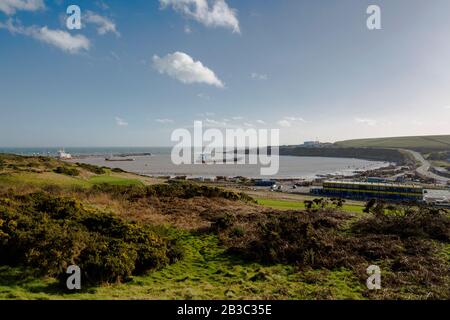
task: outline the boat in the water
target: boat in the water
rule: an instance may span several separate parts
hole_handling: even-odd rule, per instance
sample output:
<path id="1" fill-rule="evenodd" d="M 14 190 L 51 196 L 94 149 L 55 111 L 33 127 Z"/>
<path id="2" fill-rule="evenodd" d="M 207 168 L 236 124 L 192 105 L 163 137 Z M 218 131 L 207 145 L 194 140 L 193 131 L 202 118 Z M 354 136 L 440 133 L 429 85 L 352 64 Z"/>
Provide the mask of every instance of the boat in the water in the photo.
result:
<path id="1" fill-rule="evenodd" d="M 105 157 L 105 161 L 135 161 L 135 158 L 123 156 L 115 156 L 111 155 L 107 157 Z"/>
<path id="2" fill-rule="evenodd" d="M 64 148 L 63 148 L 58 151 L 58 158 L 61 160 L 65 160 L 72 159 L 72 155 L 69 153 L 65 152 Z"/>

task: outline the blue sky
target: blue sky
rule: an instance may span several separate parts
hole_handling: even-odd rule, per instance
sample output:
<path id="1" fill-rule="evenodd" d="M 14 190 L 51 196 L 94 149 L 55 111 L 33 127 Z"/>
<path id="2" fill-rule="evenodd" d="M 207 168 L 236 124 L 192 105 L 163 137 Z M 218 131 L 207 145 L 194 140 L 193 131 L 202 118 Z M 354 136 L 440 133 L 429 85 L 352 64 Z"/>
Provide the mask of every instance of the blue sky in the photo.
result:
<path id="1" fill-rule="evenodd" d="M 218 127 L 280 128 L 281 144 L 296 144 L 316 138 L 325 141 L 370 137 L 433 134 L 450 134 L 450 2 L 446 0 L 370 0 L 139 0 L 127 1 L 74 0 L 0 0 L 0 146 L 162 146 L 170 144 L 170 134 L 175 128 L 191 127 L 194 120 L 203 120 L 205 124 Z M 366 9 L 372 3 L 381 7 L 382 29 L 369 31 L 366 26 Z M 66 7 L 76 3 L 81 9 L 82 30 L 69 30 L 66 26 Z"/>

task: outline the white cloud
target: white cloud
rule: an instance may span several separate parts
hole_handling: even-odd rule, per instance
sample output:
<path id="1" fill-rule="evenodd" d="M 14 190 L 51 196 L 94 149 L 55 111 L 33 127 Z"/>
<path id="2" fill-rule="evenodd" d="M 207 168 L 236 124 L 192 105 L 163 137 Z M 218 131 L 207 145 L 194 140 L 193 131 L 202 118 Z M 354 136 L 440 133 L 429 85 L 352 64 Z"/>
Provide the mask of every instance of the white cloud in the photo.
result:
<path id="1" fill-rule="evenodd" d="M 241 116 L 236 116 L 231 118 L 234 120 L 241 120 L 244 118 Z"/>
<path id="2" fill-rule="evenodd" d="M 364 124 L 370 126 L 375 126 L 377 125 L 377 121 L 373 119 L 363 118 L 355 118 L 355 122 L 362 124 Z"/>
<path id="3" fill-rule="evenodd" d="M 192 33 L 192 31 L 190 27 L 186 25 L 184 28 L 184 32 L 187 34 L 188 34 Z"/>
<path id="4" fill-rule="evenodd" d="M 96 1 L 95 4 L 103 10 L 108 10 L 109 8 L 109 7 L 104 1 L 100 0 L 98 1 Z"/>
<path id="5" fill-rule="evenodd" d="M 254 127 L 254 125 L 253 124 L 248 122 L 244 122 L 243 125 L 247 127 Z"/>
<path id="6" fill-rule="evenodd" d="M 239 22 L 237 18 L 237 11 L 234 9 L 229 7 L 225 1 L 226 0 L 160 0 L 160 3 L 163 9 L 170 6 L 176 11 L 203 24 L 208 27 L 224 27 L 230 29 L 234 32 L 240 33 Z"/>
<path id="7" fill-rule="evenodd" d="M 118 37 L 120 37 L 120 33 L 117 30 L 115 22 L 108 18 L 97 14 L 91 11 L 86 11 L 86 12 L 83 16 L 83 20 L 87 23 L 93 24 L 97 26 L 97 33 L 100 35 L 104 35 L 109 32 L 113 33 L 114 34 Z"/>
<path id="8" fill-rule="evenodd" d="M 3 28 L 8 30 L 14 34 L 20 34 L 31 37 L 42 42 L 49 44 L 71 54 L 78 53 L 83 50 L 89 50 L 90 46 L 90 41 L 85 36 L 81 35 L 72 35 L 65 31 L 57 29 L 50 29 L 46 26 L 42 27 L 35 26 L 25 27 L 21 25 L 14 25 L 11 19 L 4 24 L 0 23 L 0 29 Z"/>
<path id="9" fill-rule="evenodd" d="M 210 97 L 206 94 L 202 93 L 198 93 L 200 94 L 197 94 L 197 98 L 198 97 L 205 100 L 210 100 Z"/>
<path id="10" fill-rule="evenodd" d="M 119 61 L 120 59 L 121 58 L 117 55 L 118 54 L 113 51 L 110 51 L 110 55 L 116 60 Z"/>
<path id="11" fill-rule="evenodd" d="M 226 126 L 226 122 L 222 122 L 215 120 L 207 118 L 207 119 L 204 120 L 207 125 L 209 126 L 224 127 Z"/>
<path id="12" fill-rule="evenodd" d="M 259 124 L 265 125 L 267 123 L 265 121 L 261 120 L 256 120 L 255 122 Z"/>
<path id="13" fill-rule="evenodd" d="M 288 122 L 290 121 L 283 119 L 285 120 L 279 120 L 277 123 L 279 126 L 287 128 L 287 127 L 291 127 L 292 126 L 291 122 Z"/>
<path id="14" fill-rule="evenodd" d="M 286 117 L 283 119 L 290 121 L 297 121 L 306 122 L 303 118 L 299 117 L 295 117 L 289 116 L 287 117 Z"/>
<path id="15" fill-rule="evenodd" d="M 280 126 L 285 128 L 292 127 L 293 123 L 296 122 L 306 122 L 303 118 L 299 117 L 291 116 L 287 116 L 280 120 L 276 123 Z"/>
<path id="16" fill-rule="evenodd" d="M 268 76 L 265 74 L 251 73 L 250 77 L 255 80 L 268 80 Z"/>
<path id="17" fill-rule="evenodd" d="M 43 0 L 0 0 L 0 11 L 1 11 L 8 15 L 12 15 L 21 10 L 26 11 L 35 11 L 40 10 L 45 8 L 45 4 L 44 4 Z"/>
<path id="18" fill-rule="evenodd" d="M 202 113 L 199 113 L 198 116 L 203 118 L 207 118 L 215 116 L 215 113 L 211 112 L 206 112 Z"/>
<path id="19" fill-rule="evenodd" d="M 128 126 L 128 122 L 127 122 L 123 119 L 119 117 L 115 117 L 116 122 L 117 126 L 123 127 Z"/>
<path id="20" fill-rule="evenodd" d="M 166 119 L 156 119 L 155 121 L 159 123 L 166 124 L 175 122 L 171 119 L 164 118 Z"/>
<path id="21" fill-rule="evenodd" d="M 450 109 L 450 106 L 445 106 L 444 109 Z"/>
<path id="22" fill-rule="evenodd" d="M 198 83 L 203 83 L 222 88 L 224 85 L 221 80 L 217 77 L 213 71 L 205 66 L 199 61 L 195 61 L 188 54 L 181 52 L 174 52 L 176 53 L 168 54 L 161 58 L 155 54 L 153 57 L 153 67 L 160 73 L 169 75 L 169 76 L 187 84 Z"/>
<path id="23" fill-rule="evenodd" d="M 411 123 L 412 125 L 417 126 L 422 126 L 425 124 L 421 121 L 417 120 L 412 120 Z"/>

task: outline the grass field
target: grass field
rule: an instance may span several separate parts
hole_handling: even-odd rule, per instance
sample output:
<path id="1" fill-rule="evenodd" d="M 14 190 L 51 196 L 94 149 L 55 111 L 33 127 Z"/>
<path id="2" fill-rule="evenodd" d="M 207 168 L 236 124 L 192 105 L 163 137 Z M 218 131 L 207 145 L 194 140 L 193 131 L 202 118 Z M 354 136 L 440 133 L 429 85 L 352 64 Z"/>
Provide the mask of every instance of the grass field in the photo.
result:
<path id="1" fill-rule="evenodd" d="M 450 150 L 450 135 L 441 135 L 437 136 L 421 136 L 399 137 L 392 137 L 368 139 L 361 139 L 341 141 L 335 143 L 335 145 L 342 147 L 356 147 L 389 148 L 399 148 L 417 150 Z"/>
<path id="2" fill-rule="evenodd" d="M 361 284 L 350 271 L 345 269 L 330 270 L 310 270 L 300 271 L 295 266 L 287 265 L 275 265 L 267 266 L 256 263 L 249 263 L 225 253 L 224 249 L 215 235 L 194 235 L 186 233 L 180 237 L 185 249 L 185 255 L 184 259 L 159 271 L 153 272 L 145 276 L 134 277 L 132 281 L 124 284 L 111 284 L 85 289 L 78 293 L 70 294 L 58 290 L 55 279 L 47 278 L 35 278 L 30 273 L 27 277 L 26 270 L 4 266 L 0 267 L 0 299 L 318 299 L 364 299 L 362 293 L 364 289 Z"/>
<path id="3" fill-rule="evenodd" d="M 5 154 L 0 154 L 0 185 L 10 185 L 12 186 L 25 185 L 35 186 L 56 185 L 60 187 L 70 187 L 74 186 L 87 188 L 97 184 L 105 183 L 115 185 L 147 185 L 161 183 L 161 179 L 147 177 L 125 172 L 116 172 L 107 168 L 98 168 L 99 172 L 91 171 L 88 168 L 80 166 L 74 163 L 61 162 L 52 158 L 21 157 Z M 56 167 L 63 167 L 76 170 L 79 175 L 71 175 L 55 172 Z"/>
<path id="4" fill-rule="evenodd" d="M 117 174 L 109 175 L 108 174 L 104 175 L 93 176 L 89 178 L 77 177 L 72 177 L 51 172 L 39 173 L 29 173 L 25 172 L 23 173 L 16 173 L 9 175 L 0 175 L 0 184 L 9 185 L 29 185 L 42 186 L 51 184 L 63 187 L 66 186 L 90 187 L 96 184 L 106 183 L 114 185 L 137 185 L 144 183 L 138 179 L 132 179 L 127 177 L 123 177 Z"/>
<path id="5" fill-rule="evenodd" d="M 256 198 L 258 204 L 276 209 L 283 210 L 304 210 L 305 208 L 304 202 L 293 201 L 289 200 L 270 199 L 264 198 Z M 348 204 L 344 204 L 341 209 L 346 212 L 359 213 L 363 213 L 364 205 Z"/>
<path id="6" fill-rule="evenodd" d="M 100 184 L 105 183 L 113 185 L 140 185 L 144 184 L 140 180 L 136 179 L 127 178 L 119 176 L 106 175 L 102 175 L 100 176 L 94 176 L 89 179 L 88 182 L 92 184 Z"/>

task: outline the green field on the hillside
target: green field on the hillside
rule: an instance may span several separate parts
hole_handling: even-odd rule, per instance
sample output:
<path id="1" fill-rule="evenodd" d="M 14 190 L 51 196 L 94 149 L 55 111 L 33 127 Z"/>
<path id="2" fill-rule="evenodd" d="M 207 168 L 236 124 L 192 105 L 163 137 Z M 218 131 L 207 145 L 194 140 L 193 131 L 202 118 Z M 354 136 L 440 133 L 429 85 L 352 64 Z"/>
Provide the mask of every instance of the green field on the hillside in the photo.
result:
<path id="1" fill-rule="evenodd" d="M 399 137 L 392 137 L 368 139 L 360 139 L 341 141 L 335 143 L 335 145 L 342 147 L 357 147 L 390 148 L 400 148 L 418 150 L 450 150 L 450 135 L 440 135 L 436 136 L 421 136 Z"/>
<path id="2" fill-rule="evenodd" d="M 257 200 L 258 204 L 276 209 L 283 210 L 305 210 L 305 206 L 304 202 L 293 201 L 289 200 L 270 199 L 264 198 L 259 198 L 255 200 Z M 363 204 L 359 205 L 353 204 L 344 204 L 341 209 L 346 212 L 358 213 L 362 213 L 364 208 Z"/>
<path id="3" fill-rule="evenodd" d="M 88 181 L 93 184 L 100 184 L 105 183 L 113 185 L 141 185 L 143 184 L 140 180 L 134 179 L 125 178 L 120 176 L 102 175 L 100 176 L 95 176 L 91 177 Z"/>
<path id="4" fill-rule="evenodd" d="M 118 174 L 107 174 L 95 176 L 86 179 L 81 177 L 73 177 L 51 172 L 37 173 L 23 172 L 21 173 L 17 173 L 5 175 L 0 175 L 0 185 L 32 185 L 36 186 L 53 185 L 62 186 L 60 187 L 69 186 L 90 187 L 96 184 L 106 183 L 116 185 L 138 185 L 143 183 L 137 179 L 131 179 L 127 177 L 123 177 Z"/>

